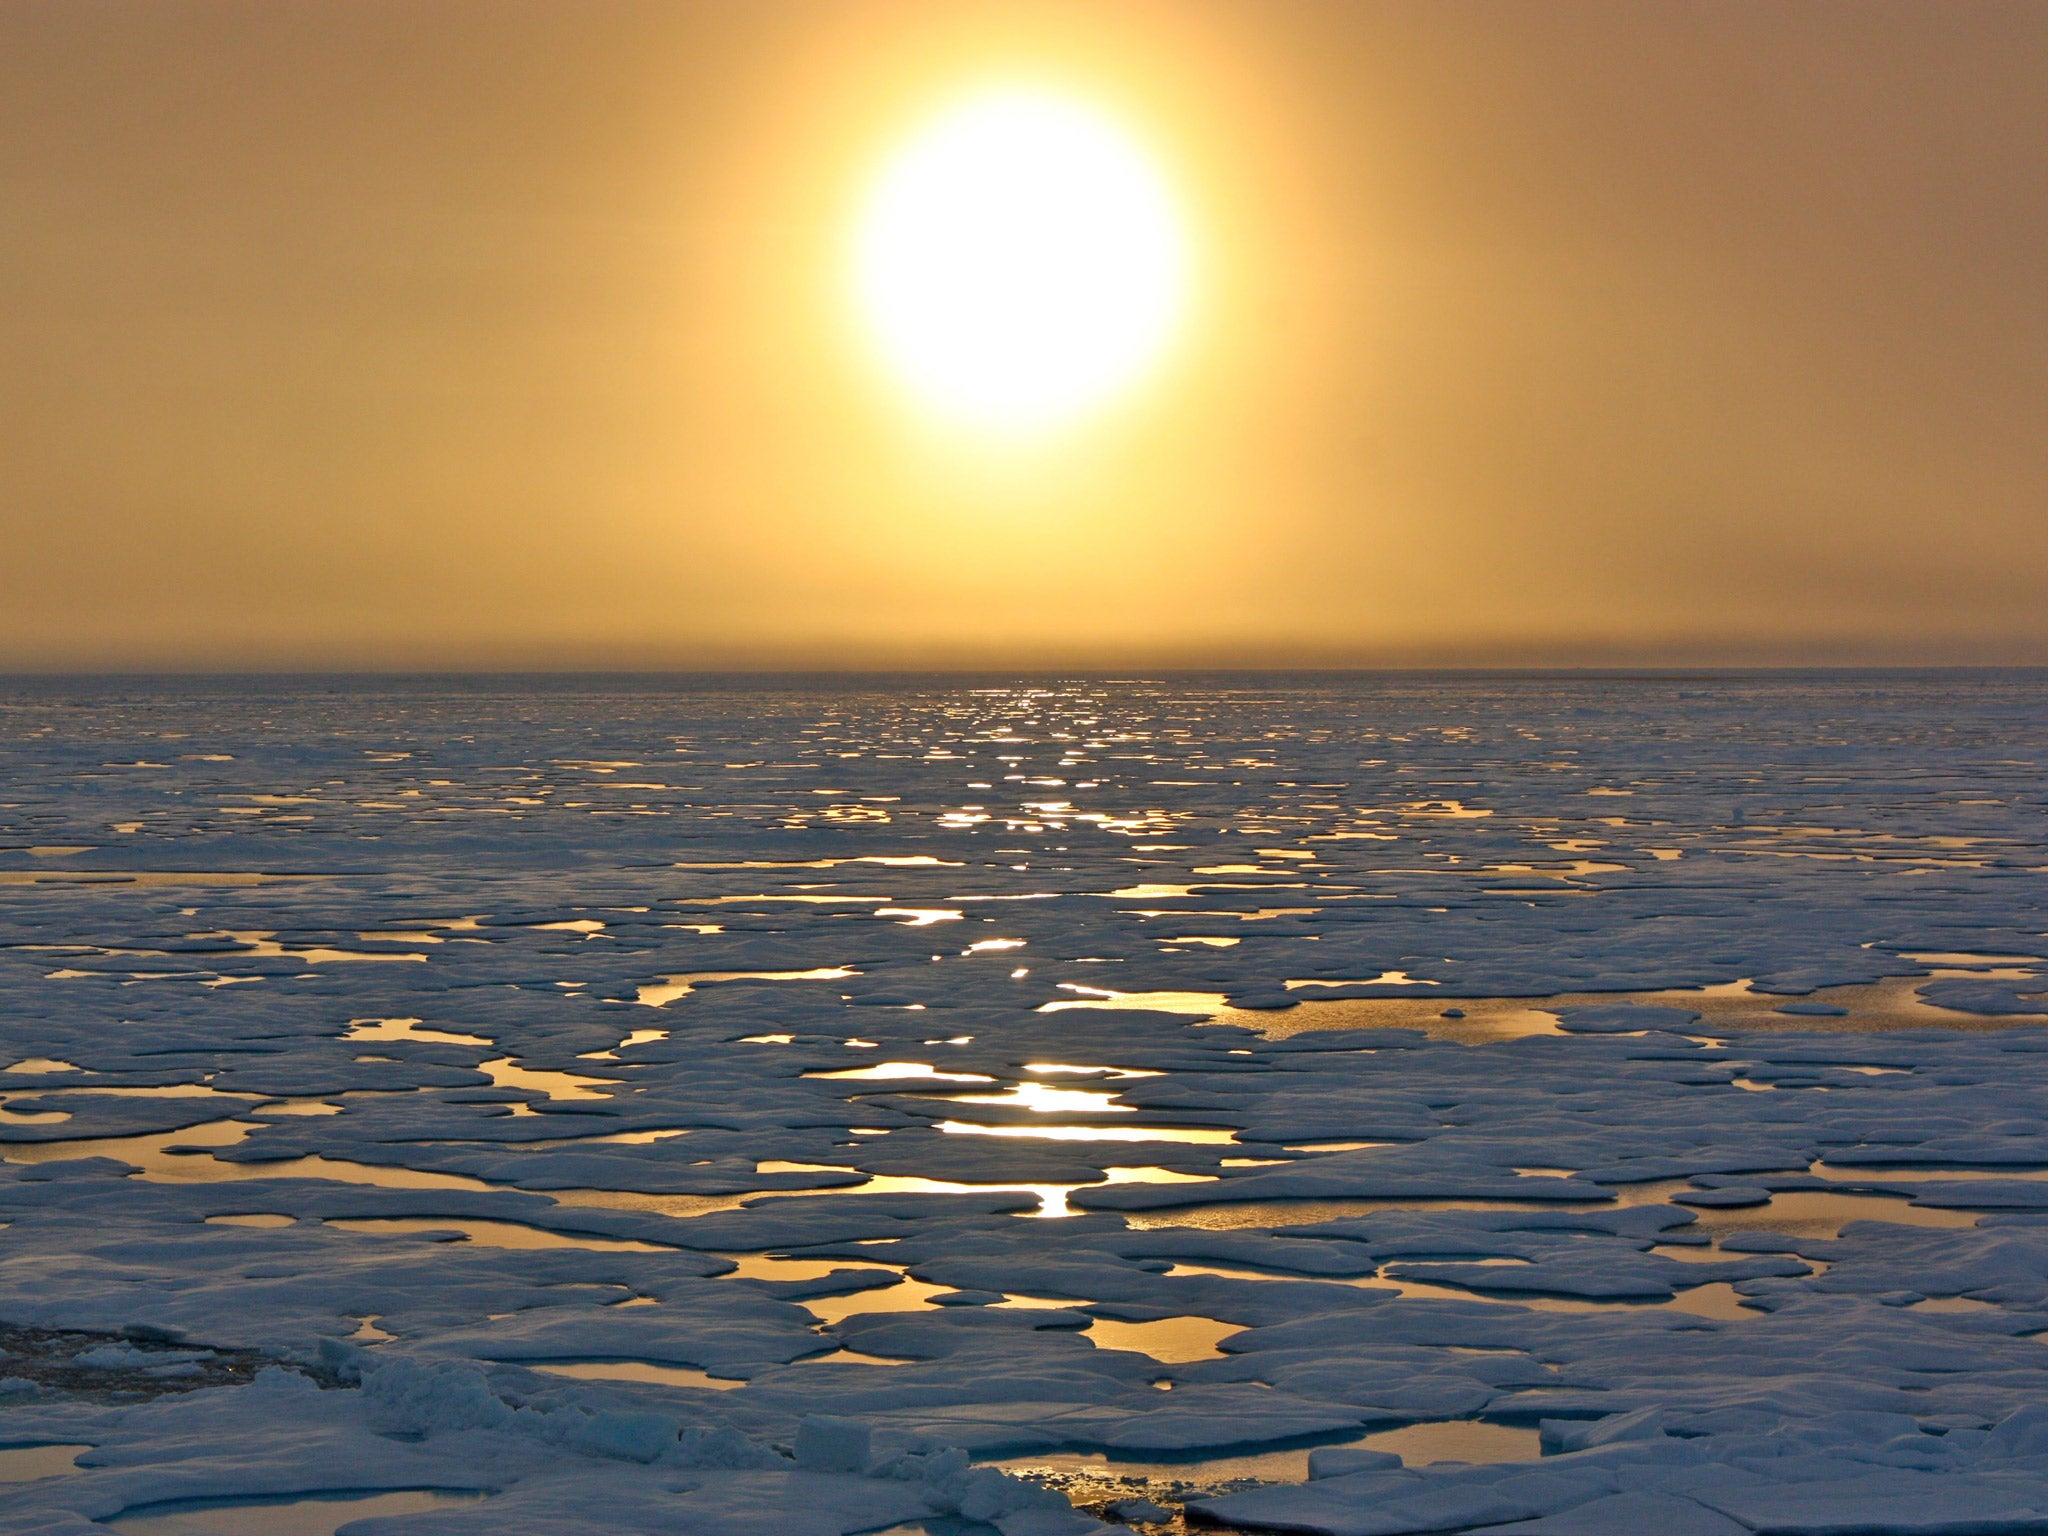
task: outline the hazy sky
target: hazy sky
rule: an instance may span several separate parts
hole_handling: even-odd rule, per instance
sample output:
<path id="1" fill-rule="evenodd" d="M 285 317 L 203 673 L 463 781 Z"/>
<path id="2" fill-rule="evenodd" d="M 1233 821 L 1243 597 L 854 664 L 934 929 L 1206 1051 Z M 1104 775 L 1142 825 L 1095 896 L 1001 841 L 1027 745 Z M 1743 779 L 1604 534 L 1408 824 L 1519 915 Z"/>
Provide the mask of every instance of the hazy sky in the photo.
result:
<path id="1" fill-rule="evenodd" d="M 0 666 L 1079 664 L 2048 659 L 2048 3 L 1892 0 L 1207 0 L 987 4 L 969 0 L 0 0 Z M 847 249 L 862 187 L 931 104 L 982 82 L 1026 79 L 1076 94 L 1119 122 L 1151 155 L 1184 211 L 1195 266 L 1186 329 L 1141 388 L 1057 435 L 996 444 L 942 432 L 878 370 L 850 311 Z"/>

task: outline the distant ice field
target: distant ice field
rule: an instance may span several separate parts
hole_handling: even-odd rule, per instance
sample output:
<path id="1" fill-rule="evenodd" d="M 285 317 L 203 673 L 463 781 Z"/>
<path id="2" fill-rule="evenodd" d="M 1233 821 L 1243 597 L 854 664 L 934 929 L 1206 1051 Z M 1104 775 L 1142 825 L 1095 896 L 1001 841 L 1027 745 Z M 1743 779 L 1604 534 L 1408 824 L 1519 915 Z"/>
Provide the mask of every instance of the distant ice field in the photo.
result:
<path id="1" fill-rule="evenodd" d="M 719 1536 L 902 1531 L 1029 1536 L 1184 1522 L 1336 1533 L 2048 1532 L 2048 673 L 2012 672 L 1681 675 L 1244 675 L 1104 680 L 833 678 L 12 679 L 0 694 L 0 1533 L 285 1531 L 360 1536 L 677 1531 Z"/>

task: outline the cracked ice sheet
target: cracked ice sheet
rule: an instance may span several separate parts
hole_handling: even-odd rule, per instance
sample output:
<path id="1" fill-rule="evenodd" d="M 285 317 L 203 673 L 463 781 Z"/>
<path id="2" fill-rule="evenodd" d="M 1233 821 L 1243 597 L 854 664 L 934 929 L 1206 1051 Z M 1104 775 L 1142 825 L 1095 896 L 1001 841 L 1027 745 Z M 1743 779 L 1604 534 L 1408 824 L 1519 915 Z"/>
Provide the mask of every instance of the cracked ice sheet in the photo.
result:
<path id="1" fill-rule="evenodd" d="M 1673 1529 L 1903 1528 L 2032 1529 L 2042 1446 L 2021 1410 L 2043 1393 L 2048 1141 L 2042 1130 L 2042 680 L 2011 673 L 1972 682 L 1811 677 L 1647 684 L 1451 679 L 1007 688 L 553 682 L 457 691 L 387 683 L 209 693 L 207 684 L 12 684 L 0 793 L 0 1322 L 103 1339 L 130 1328 L 306 1364 L 327 1387 L 304 1399 L 237 1385 L 109 1408 L 33 1387 L 0 1412 L 8 1442 L 117 1444 L 194 1497 L 336 1489 L 320 1436 L 277 1427 L 332 1411 L 411 1487 L 495 1489 L 485 1504 L 380 1521 L 378 1529 L 592 1529 L 587 1478 L 604 1478 L 606 1529 L 660 1528 L 682 1497 L 703 1529 L 793 1529 L 799 1504 L 846 1528 L 969 1506 L 1020 1530 L 1057 1512 L 935 1464 L 908 1478 L 796 1469 L 772 1449 L 822 1414 L 864 1426 L 875 1472 L 905 1451 L 1094 1455 L 1189 1468 L 1274 1447 L 1357 1444 L 1402 1423 L 1548 1423 L 1540 1464 L 1343 1475 L 1210 1510 L 1232 1520 L 1289 1497 L 1333 1530 L 1366 1518 L 1620 1530 L 1650 1507 Z M 380 1371 L 469 1372 L 391 1438 L 367 1407 Z M 91 1467 L 8 1495 L 51 1518 L 109 1480 Z M 703 1375 L 703 1386 L 548 1375 L 610 1363 Z M 492 1451 L 486 1398 L 547 1450 Z M 710 1436 L 750 1467 L 703 1480 Z"/>

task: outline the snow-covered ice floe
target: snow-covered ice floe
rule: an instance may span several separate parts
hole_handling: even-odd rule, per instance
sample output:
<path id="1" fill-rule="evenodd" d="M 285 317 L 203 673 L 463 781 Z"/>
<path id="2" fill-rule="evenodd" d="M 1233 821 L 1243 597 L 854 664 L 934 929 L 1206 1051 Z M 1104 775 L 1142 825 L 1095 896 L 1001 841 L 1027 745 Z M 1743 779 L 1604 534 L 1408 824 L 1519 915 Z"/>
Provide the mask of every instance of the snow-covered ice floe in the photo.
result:
<path id="1" fill-rule="evenodd" d="M 0 1536 L 689 1532 L 696 1536 L 1071 1532 L 1193 1523 L 1320 1533 L 1991 1533 L 2048 1531 L 2048 834 L 2042 813 L 2048 678 L 1988 673 L 1677 678 L 1229 678 L 1029 685 L 685 680 L 12 682 L 0 717 Z"/>

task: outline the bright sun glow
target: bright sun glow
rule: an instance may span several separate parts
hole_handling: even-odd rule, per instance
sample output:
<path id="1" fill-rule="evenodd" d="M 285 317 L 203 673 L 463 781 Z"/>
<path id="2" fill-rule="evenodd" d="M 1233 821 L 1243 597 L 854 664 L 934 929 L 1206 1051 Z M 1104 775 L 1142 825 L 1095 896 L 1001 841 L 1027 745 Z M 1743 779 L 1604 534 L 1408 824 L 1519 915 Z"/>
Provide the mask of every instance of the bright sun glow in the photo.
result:
<path id="1" fill-rule="evenodd" d="M 1044 91 L 1013 88 L 979 93 L 940 113 L 893 153 L 870 192 L 855 241 L 855 285 L 862 316 L 887 366 L 929 410 L 952 421 L 1004 431 L 1041 429 L 1070 421 L 1125 391 L 1155 363 L 1178 327 L 1188 291 L 1187 244 L 1180 216 L 1161 174 L 1140 146 L 1111 120 L 1080 102 Z"/>

